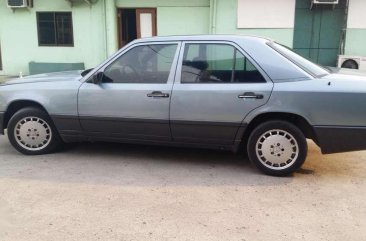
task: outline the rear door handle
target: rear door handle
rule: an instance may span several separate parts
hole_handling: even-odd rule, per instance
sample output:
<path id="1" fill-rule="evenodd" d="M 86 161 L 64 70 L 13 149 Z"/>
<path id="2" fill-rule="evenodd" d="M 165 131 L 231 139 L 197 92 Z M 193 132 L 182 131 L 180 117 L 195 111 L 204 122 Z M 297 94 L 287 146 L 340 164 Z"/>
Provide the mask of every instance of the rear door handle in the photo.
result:
<path id="1" fill-rule="evenodd" d="M 243 99 L 262 99 L 265 97 L 261 94 L 257 94 L 253 92 L 247 92 L 243 93 L 244 94 L 238 96 L 238 98 Z"/>
<path id="2" fill-rule="evenodd" d="M 167 93 L 163 93 L 160 91 L 154 91 L 152 92 L 147 94 L 147 97 L 151 97 L 155 98 L 153 97 L 162 98 L 168 98 L 169 96 L 169 94 Z"/>

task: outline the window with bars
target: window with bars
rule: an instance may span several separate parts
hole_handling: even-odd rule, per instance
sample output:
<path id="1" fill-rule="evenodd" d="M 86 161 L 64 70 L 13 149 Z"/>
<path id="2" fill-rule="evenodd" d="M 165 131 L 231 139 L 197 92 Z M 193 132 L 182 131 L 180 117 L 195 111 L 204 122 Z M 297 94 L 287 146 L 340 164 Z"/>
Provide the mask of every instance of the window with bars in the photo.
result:
<path id="1" fill-rule="evenodd" d="M 72 20 L 72 16 L 71 12 L 37 12 L 38 39 L 39 46 L 74 46 L 73 35 Z"/>

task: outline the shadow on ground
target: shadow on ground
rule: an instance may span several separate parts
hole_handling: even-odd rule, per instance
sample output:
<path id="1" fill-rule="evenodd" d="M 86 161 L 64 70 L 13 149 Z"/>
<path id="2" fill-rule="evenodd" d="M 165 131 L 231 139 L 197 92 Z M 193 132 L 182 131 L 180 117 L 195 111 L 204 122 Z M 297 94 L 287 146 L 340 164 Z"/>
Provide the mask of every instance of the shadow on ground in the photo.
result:
<path id="1" fill-rule="evenodd" d="M 285 185 L 293 181 L 294 177 L 314 174 L 311 169 L 302 169 L 292 176 L 282 178 L 266 176 L 256 170 L 243 153 L 237 154 L 225 151 L 155 146 L 137 145 L 110 143 L 84 143 L 68 145 L 60 152 L 52 154 L 37 156 L 25 156 L 20 154 L 13 149 L 4 137 L 0 137 L 0 178 L 16 178 L 55 182 L 74 182 L 107 185 L 148 186 L 192 185 L 205 186 L 232 185 L 244 186 L 259 185 Z"/>

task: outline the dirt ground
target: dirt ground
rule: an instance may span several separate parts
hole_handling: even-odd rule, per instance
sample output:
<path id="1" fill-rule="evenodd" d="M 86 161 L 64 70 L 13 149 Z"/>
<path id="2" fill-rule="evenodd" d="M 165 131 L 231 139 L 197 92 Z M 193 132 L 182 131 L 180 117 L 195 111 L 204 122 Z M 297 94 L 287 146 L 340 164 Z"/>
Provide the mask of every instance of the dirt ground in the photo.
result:
<path id="1" fill-rule="evenodd" d="M 321 156 L 319 149 L 310 142 L 308 158 L 302 169 L 292 176 L 283 178 L 265 176 L 254 169 L 244 156 L 219 151 L 116 144 L 87 143 L 68 146 L 63 152 L 41 156 L 24 156 L 16 152 L 9 144 L 6 137 L 0 135 L 0 241 L 81 240 L 220 240 L 240 241 L 247 240 L 343 240 L 366 240 L 366 152 L 359 152 Z"/>

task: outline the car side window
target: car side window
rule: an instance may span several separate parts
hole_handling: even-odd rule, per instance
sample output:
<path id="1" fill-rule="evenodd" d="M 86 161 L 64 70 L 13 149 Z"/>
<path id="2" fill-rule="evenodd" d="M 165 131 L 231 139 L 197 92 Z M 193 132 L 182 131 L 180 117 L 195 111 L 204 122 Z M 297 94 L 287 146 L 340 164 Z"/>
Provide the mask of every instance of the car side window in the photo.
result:
<path id="1" fill-rule="evenodd" d="M 185 47 L 182 68 L 181 83 L 259 83 L 266 82 L 262 75 L 252 63 L 239 51 L 231 45 L 223 44 L 199 43 L 201 44 L 185 44 Z"/>
<path id="2" fill-rule="evenodd" d="M 171 67 L 177 47 L 177 44 L 154 44 L 152 45 L 143 45 L 135 47 L 122 55 L 105 69 L 104 72 L 103 82 L 106 83 L 167 83 Z"/>

